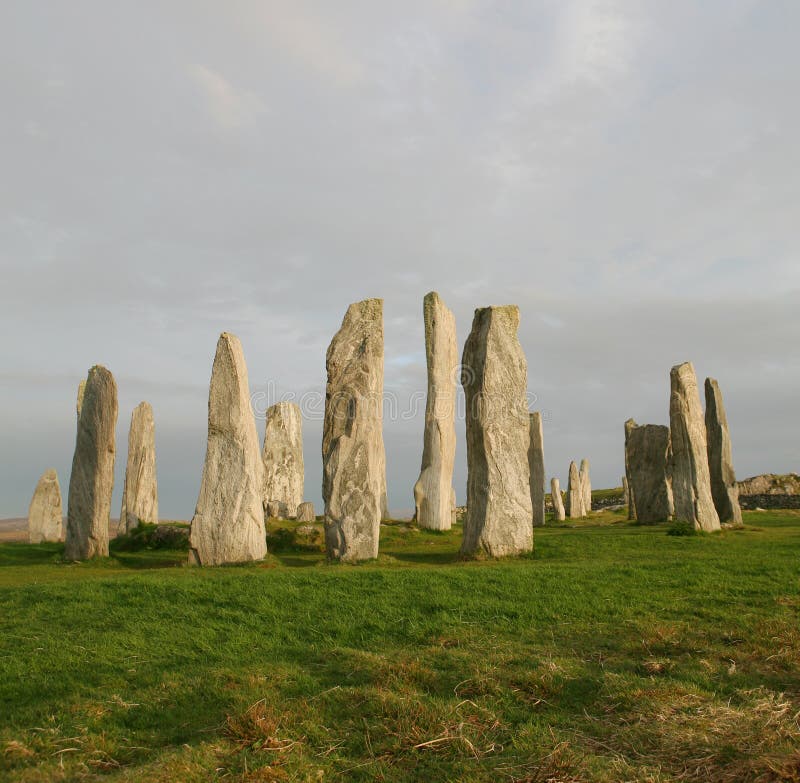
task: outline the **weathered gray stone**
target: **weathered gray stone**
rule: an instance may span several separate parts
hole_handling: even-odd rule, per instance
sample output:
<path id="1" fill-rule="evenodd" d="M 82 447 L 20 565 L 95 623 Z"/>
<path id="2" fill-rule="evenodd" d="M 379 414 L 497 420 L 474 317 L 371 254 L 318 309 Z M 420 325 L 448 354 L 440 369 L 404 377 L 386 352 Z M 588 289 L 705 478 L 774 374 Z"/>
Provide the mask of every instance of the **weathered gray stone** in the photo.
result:
<path id="1" fill-rule="evenodd" d="M 670 520 L 674 510 L 668 470 L 670 455 L 670 430 L 668 426 L 654 425 L 636 425 L 629 432 L 626 449 L 626 462 L 629 467 L 633 491 L 637 500 L 636 505 L 636 518 L 642 525 Z"/>
<path id="2" fill-rule="evenodd" d="M 670 427 L 672 453 L 671 471 L 675 514 L 676 519 L 693 523 L 696 529 L 711 531 L 720 529 L 719 518 L 711 494 L 705 425 L 694 368 L 690 361 L 671 368 Z M 638 506 L 638 499 L 634 486 L 634 497 Z"/>
<path id="3" fill-rule="evenodd" d="M 77 434 L 68 494 L 68 517 L 65 541 L 65 557 L 70 560 L 81 560 L 108 555 L 110 508 L 114 478 L 115 444 L 115 430 L 118 412 L 117 389 L 113 376 L 104 366 L 96 365 L 89 370 L 83 394 L 79 396 L 78 408 L 79 414 Z"/>
<path id="4" fill-rule="evenodd" d="M 712 496 L 720 521 L 738 526 L 742 525 L 742 516 L 739 501 L 739 492 L 732 460 L 732 449 L 726 413 L 721 392 L 717 380 L 708 377 L 705 381 L 705 392 L 706 406 L 705 415 L 710 481 Z"/>
<path id="5" fill-rule="evenodd" d="M 30 543 L 57 542 L 61 540 L 63 519 L 62 500 L 56 469 L 47 469 L 38 481 L 29 506 L 28 517 L 29 539 Z"/>
<path id="6" fill-rule="evenodd" d="M 542 421 L 540 412 L 532 412 L 530 416 L 530 442 L 528 456 L 530 475 L 530 490 L 533 515 L 533 527 L 544 526 L 545 522 L 545 474 Z"/>
<path id="7" fill-rule="evenodd" d="M 285 518 L 284 511 L 285 506 L 281 503 L 277 501 L 267 501 L 265 505 L 265 510 L 268 518 L 273 519 L 281 519 Z"/>
<path id="8" fill-rule="evenodd" d="M 218 340 L 209 389 L 208 418 L 208 442 L 200 490 L 190 532 L 190 562 L 202 565 L 218 565 L 263 559 L 267 552 L 262 498 L 264 474 L 255 421 L 251 405 L 247 370 L 240 341 L 235 335 L 223 332 Z"/>
<path id="9" fill-rule="evenodd" d="M 413 490 L 416 510 L 416 520 L 419 527 L 434 530 L 448 530 L 452 524 L 452 482 L 456 443 L 454 420 L 455 416 L 456 384 L 455 374 L 459 362 L 457 352 L 455 318 L 436 292 L 430 292 L 424 297 L 423 307 L 427 369 L 427 395 L 421 471 Z"/>
<path id="10" fill-rule="evenodd" d="M 588 515 L 592 508 L 590 469 L 589 459 L 581 459 L 579 474 L 580 484 L 583 497 L 583 503 L 584 515 Z"/>
<path id="11" fill-rule="evenodd" d="M 340 328 L 329 346 L 326 359 L 327 375 L 326 399 L 322 446 L 323 476 L 322 492 L 325 505 L 326 550 L 330 558 L 350 562 L 378 557 L 380 522 L 385 501 L 385 455 L 382 430 L 383 357 L 383 300 L 370 299 L 350 305 Z"/>
<path id="12" fill-rule="evenodd" d="M 306 501 L 300 503 L 297 508 L 296 520 L 300 522 L 314 522 L 316 518 L 313 502 Z"/>
<path id="13" fill-rule="evenodd" d="M 584 494 L 578 467 L 573 460 L 569 467 L 568 482 L 565 507 L 566 516 L 571 519 L 578 519 L 586 516 L 584 505 Z"/>
<path id="14" fill-rule="evenodd" d="M 304 493 L 304 466 L 301 410 L 297 404 L 290 402 L 278 402 L 267 409 L 263 454 L 265 478 L 263 499 L 265 504 L 275 502 L 280 503 L 280 516 L 286 519 L 295 518 L 297 511 L 297 506 L 302 502 Z"/>
<path id="15" fill-rule="evenodd" d="M 628 491 L 626 502 L 628 506 L 628 519 L 632 520 L 636 519 L 635 497 L 633 493 L 630 470 L 628 462 L 628 442 L 630 433 L 637 425 L 634 419 L 630 418 L 624 424 L 625 442 L 625 467 Z"/>
<path id="16" fill-rule="evenodd" d="M 158 524 L 158 495 L 156 469 L 155 438 L 155 428 L 152 408 L 148 402 L 141 402 L 133 411 L 129 432 L 126 470 L 119 525 L 119 532 L 129 532 L 139 525 L 140 521 L 152 524 Z"/>
<path id="17" fill-rule="evenodd" d="M 551 499 L 554 510 L 554 521 L 562 522 L 565 521 L 565 511 L 563 499 L 560 487 L 559 479 L 555 477 L 551 479 Z"/>
<path id="18" fill-rule="evenodd" d="M 467 488 L 467 507 L 461 551 L 464 555 L 483 553 L 492 557 L 504 556 L 533 550 L 533 536 L 528 451 L 530 444 L 530 423 L 526 397 L 527 363 L 517 336 L 519 310 L 517 306 L 483 307 L 475 311 L 472 329 L 464 347 L 461 378 L 465 393 L 468 477 Z"/>

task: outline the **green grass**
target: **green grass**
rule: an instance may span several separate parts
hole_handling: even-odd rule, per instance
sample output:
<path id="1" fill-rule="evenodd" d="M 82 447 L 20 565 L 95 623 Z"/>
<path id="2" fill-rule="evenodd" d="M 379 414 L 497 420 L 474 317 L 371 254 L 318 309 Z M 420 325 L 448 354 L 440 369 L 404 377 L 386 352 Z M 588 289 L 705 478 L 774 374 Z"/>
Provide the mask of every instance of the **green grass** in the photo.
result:
<path id="1" fill-rule="evenodd" d="M 215 569 L 188 568 L 185 551 L 112 549 L 112 557 L 95 563 L 63 564 L 60 545 L 1 544 L 0 554 L 0 779 L 10 781 L 91 780 L 128 781 L 286 780 L 423 781 L 800 781 L 800 589 L 800 512 L 745 513 L 745 528 L 700 536 L 668 536 L 668 526 L 629 526 L 622 512 L 605 512 L 581 523 L 537 530 L 535 555 L 501 562 L 461 562 L 457 554 L 461 530 L 429 534 L 402 522 L 383 526 L 380 560 L 357 566 L 326 566 L 319 542 L 290 523 L 270 523 L 271 555 L 263 564 Z"/>

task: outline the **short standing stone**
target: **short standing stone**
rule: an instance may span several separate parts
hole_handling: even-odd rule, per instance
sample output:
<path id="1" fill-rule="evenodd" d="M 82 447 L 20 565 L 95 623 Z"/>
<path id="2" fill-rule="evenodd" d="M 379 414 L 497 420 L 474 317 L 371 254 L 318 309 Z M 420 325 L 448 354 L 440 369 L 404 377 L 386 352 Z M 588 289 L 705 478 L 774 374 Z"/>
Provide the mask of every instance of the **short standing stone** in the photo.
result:
<path id="1" fill-rule="evenodd" d="M 448 530 L 452 524 L 452 484 L 456 442 L 454 419 L 455 415 L 456 385 L 455 373 L 458 365 L 455 320 L 453 313 L 447 308 L 436 292 L 430 292 L 424 298 L 423 307 L 427 371 L 427 394 L 421 471 L 413 490 L 416 510 L 416 521 L 419 527 L 436 530 Z"/>
<path id="2" fill-rule="evenodd" d="M 89 370 L 83 394 L 79 398 L 78 408 L 79 414 L 77 434 L 68 494 L 68 517 L 65 541 L 65 557 L 70 560 L 81 560 L 108 555 L 110 508 L 114 478 L 115 446 L 115 430 L 118 412 L 117 389 L 113 376 L 105 367 L 97 365 Z"/>
<path id="3" fill-rule="evenodd" d="M 630 470 L 627 453 L 629 436 L 632 429 L 638 426 L 633 418 L 629 418 L 624 424 L 624 435 L 625 465 L 628 493 L 626 501 L 628 508 L 628 519 L 632 520 L 636 519 L 635 498 L 633 493 Z"/>
<path id="4" fill-rule="evenodd" d="M 633 491 L 636 497 L 636 518 L 640 523 L 647 524 L 667 521 L 673 514 L 672 492 L 667 471 L 670 457 L 670 432 L 669 427 L 658 425 L 637 425 L 630 430 L 626 448 L 626 462 L 629 466 Z"/>
<path id="5" fill-rule="evenodd" d="M 280 503 L 280 516 L 286 519 L 295 518 L 298 504 L 302 503 L 304 492 L 304 465 L 302 431 L 302 414 L 298 405 L 291 402 L 279 402 L 267 409 L 263 454 L 265 478 L 265 485 L 263 498 L 265 503 L 276 502 Z"/>
<path id="6" fill-rule="evenodd" d="M 306 501 L 299 504 L 297 508 L 297 515 L 296 517 L 298 522 L 314 522 L 316 517 L 313 502 Z"/>
<path id="7" fill-rule="evenodd" d="M 532 412 L 530 416 L 530 442 L 528 454 L 528 458 L 530 473 L 530 488 L 533 516 L 533 527 L 545 525 L 545 471 L 543 445 L 543 436 L 542 421 L 540 412 Z"/>
<path id="8" fill-rule="evenodd" d="M 198 501 L 191 525 L 190 543 L 191 547 L 190 562 L 202 565 L 218 565 L 263 559 L 267 552 L 262 498 L 263 486 L 263 467 L 255 421 L 251 405 L 247 370 L 240 341 L 233 334 L 223 333 L 218 340 L 209 389 L 207 449 Z"/>
<path id="9" fill-rule="evenodd" d="M 148 402 L 141 402 L 133 411 L 129 432 L 127 461 L 119 527 L 120 532 L 129 532 L 138 525 L 140 521 L 152 524 L 158 524 L 158 495 L 156 469 L 155 438 L 155 428 L 152 408 Z"/>
<path id="10" fill-rule="evenodd" d="M 580 484 L 583 497 L 583 503 L 584 515 L 588 514 L 592 509 L 592 505 L 590 471 L 589 459 L 582 459 L 579 471 Z"/>
<path id="11" fill-rule="evenodd" d="M 280 519 L 284 518 L 284 504 L 278 501 L 266 501 L 265 507 L 268 519 Z"/>
<path id="12" fill-rule="evenodd" d="M 350 562 L 374 558 L 378 555 L 380 524 L 385 503 L 385 456 L 382 429 L 383 360 L 383 300 L 370 299 L 349 305 L 340 329 L 329 346 L 326 358 L 327 380 L 322 449 L 326 550 L 330 558 Z"/>
<path id="13" fill-rule="evenodd" d="M 565 510 L 566 516 L 572 519 L 581 518 L 585 516 L 584 501 L 584 495 L 578 467 L 573 460 L 569 467 L 568 481 Z"/>
<path id="14" fill-rule="evenodd" d="M 51 542 L 57 542 L 61 540 L 62 532 L 62 499 L 56 469 L 47 469 L 39 479 L 29 506 L 28 517 L 29 539 L 30 543 Z"/>
<path id="15" fill-rule="evenodd" d="M 705 392 L 706 406 L 705 415 L 710 478 L 712 497 L 721 522 L 742 526 L 742 518 L 739 500 L 739 492 L 732 460 L 732 450 L 728 424 L 722 396 L 718 383 L 715 379 L 707 378 L 705 382 Z"/>
<path id="16" fill-rule="evenodd" d="M 671 468 L 675 515 L 678 520 L 690 522 L 698 529 L 708 531 L 718 530 L 720 526 L 719 518 L 712 499 L 709 472 L 705 421 L 701 406 L 694 367 L 689 361 L 671 368 L 670 425 L 672 453 L 672 463 Z M 634 486 L 634 497 L 637 502 L 636 490 Z"/>
<path id="17" fill-rule="evenodd" d="M 551 479 L 551 499 L 554 511 L 554 520 L 561 522 L 565 521 L 565 510 L 560 485 L 559 479 L 555 477 Z"/>
<path id="18" fill-rule="evenodd" d="M 461 551 L 464 555 L 483 553 L 492 557 L 510 555 L 533 550 L 533 535 L 528 452 L 530 444 L 530 423 L 526 396 L 527 378 L 527 363 L 517 336 L 519 309 L 515 305 L 476 309 L 471 332 L 464 346 L 461 377 L 465 393 L 468 478 L 467 485 L 467 507 Z"/>

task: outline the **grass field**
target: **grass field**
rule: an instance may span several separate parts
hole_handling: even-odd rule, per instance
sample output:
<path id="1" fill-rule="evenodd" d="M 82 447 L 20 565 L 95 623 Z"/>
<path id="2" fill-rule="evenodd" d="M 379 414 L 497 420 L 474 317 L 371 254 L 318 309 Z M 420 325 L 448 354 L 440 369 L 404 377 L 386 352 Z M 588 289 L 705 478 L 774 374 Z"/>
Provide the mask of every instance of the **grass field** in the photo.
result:
<path id="1" fill-rule="evenodd" d="M 500 562 L 459 562 L 460 530 L 428 534 L 402 523 L 383 527 L 380 561 L 359 566 L 327 566 L 316 542 L 297 539 L 292 523 L 270 529 L 271 555 L 262 565 L 212 569 L 185 568 L 185 551 L 116 551 L 104 562 L 61 564 L 61 545 L 0 544 L 0 779 L 11 781 L 80 780 L 139 781 L 325 781 L 795 781 L 800 781 L 800 512 L 745 514 L 746 528 L 712 535 L 667 536 L 667 528 L 630 526 L 619 512 L 604 512 L 577 526 L 536 530 L 534 556 Z"/>

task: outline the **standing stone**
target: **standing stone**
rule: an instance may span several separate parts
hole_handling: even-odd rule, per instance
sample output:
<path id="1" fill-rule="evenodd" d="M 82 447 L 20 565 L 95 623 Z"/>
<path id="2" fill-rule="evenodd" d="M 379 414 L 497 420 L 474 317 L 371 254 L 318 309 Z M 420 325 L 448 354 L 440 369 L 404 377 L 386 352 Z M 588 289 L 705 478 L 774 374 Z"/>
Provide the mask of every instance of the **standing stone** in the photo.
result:
<path id="1" fill-rule="evenodd" d="M 530 442 L 528 454 L 528 459 L 530 474 L 530 490 L 533 513 L 533 527 L 545 525 L 545 472 L 543 448 L 543 434 L 542 421 L 540 412 L 532 412 L 530 416 Z"/>
<path id="2" fill-rule="evenodd" d="M 481 552 L 492 557 L 497 557 L 531 551 L 533 547 L 532 515 L 528 453 L 530 442 L 530 423 L 526 397 L 527 363 L 517 335 L 520 317 L 518 306 L 477 308 L 463 352 L 461 378 L 465 393 L 468 477 L 467 488 L 467 507 L 461 552 L 464 556 Z"/>
<path id="3" fill-rule="evenodd" d="M 78 408 L 79 414 L 77 435 L 68 494 L 68 517 L 65 541 L 65 557 L 70 560 L 81 560 L 108 555 L 110 509 L 114 477 L 115 447 L 115 430 L 118 412 L 117 389 L 113 376 L 104 366 L 96 365 L 89 370 L 83 394 L 79 395 Z"/>
<path id="4" fill-rule="evenodd" d="M 630 430 L 626 448 L 626 459 L 631 475 L 631 486 L 636 498 L 636 518 L 642 525 L 666 521 L 674 514 L 672 492 L 668 472 L 668 465 L 670 458 L 670 430 L 668 426 L 654 425 L 637 425 Z"/>
<path id="5" fill-rule="evenodd" d="M 277 501 L 270 501 L 265 504 L 265 510 L 268 518 L 273 519 L 279 519 L 283 518 L 283 505 Z"/>
<path id="6" fill-rule="evenodd" d="M 634 419 L 630 418 L 624 423 L 625 443 L 625 467 L 628 490 L 628 520 L 636 520 L 635 497 L 633 493 L 630 470 L 627 454 L 628 444 L 630 433 L 637 425 Z"/>
<path id="7" fill-rule="evenodd" d="M 457 504 L 456 493 L 454 487 L 451 487 L 451 527 L 457 523 Z"/>
<path id="8" fill-rule="evenodd" d="M 710 481 L 705 423 L 701 406 L 694 367 L 690 361 L 671 368 L 670 427 L 672 451 L 672 482 L 676 519 L 693 523 L 696 529 L 711 531 L 720 529 L 719 518 L 712 499 Z M 634 498 L 638 501 L 634 485 Z"/>
<path id="9" fill-rule="evenodd" d="M 566 516 L 572 519 L 581 518 L 585 516 L 584 499 L 584 494 L 579 471 L 576 464 L 573 460 L 569 465 L 568 483 L 565 508 Z"/>
<path id="10" fill-rule="evenodd" d="M 715 379 L 707 378 L 705 382 L 705 392 L 706 406 L 705 415 L 709 466 L 712 497 L 721 522 L 742 526 L 742 518 L 739 500 L 739 492 L 732 460 L 732 450 L 727 418 L 719 385 Z"/>
<path id="11" fill-rule="evenodd" d="M 131 419 L 128 441 L 128 453 L 119 525 L 120 532 L 129 532 L 139 525 L 140 521 L 152 524 L 158 524 L 158 495 L 156 471 L 155 438 L 155 428 L 152 408 L 148 402 L 142 402 L 134 409 Z"/>
<path id="12" fill-rule="evenodd" d="M 430 292 L 424 297 L 423 307 L 427 369 L 427 396 L 421 473 L 413 489 L 418 527 L 435 530 L 449 530 L 452 524 L 452 484 L 456 442 L 454 421 L 456 393 L 455 371 L 458 364 L 455 317 L 442 301 L 436 292 Z"/>
<path id="13" fill-rule="evenodd" d="M 297 512 L 297 506 L 303 501 L 304 489 L 304 467 L 302 429 L 302 414 L 298 405 L 291 402 L 280 402 L 269 407 L 266 414 L 266 423 L 263 450 L 263 458 L 265 477 L 263 500 L 265 505 L 273 501 L 280 505 L 280 516 L 285 519 L 294 518 Z"/>
<path id="14" fill-rule="evenodd" d="M 580 466 L 579 474 L 581 490 L 583 494 L 583 501 L 584 515 L 586 515 L 592 510 L 592 505 L 590 471 L 589 459 L 582 459 Z"/>
<path id="15" fill-rule="evenodd" d="M 554 510 L 554 520 L 561 522 L 565 521 L 565 510 L 561 492 L 559 479 L 555 477 L 551 479 L 551 498 Z"/>
<path id="16" fill-rule="evenodd" d="M 326 550 L 329 558 L 351 562 L 378 557 L 380 522 L 385 501 L 385 454 L 382 429 L 383 359 L 383 299 L 369 299 L 349 305 L 340 329 L 329 346 L 326 357 L 327 381 L 322 447 Z"/>
<path id="17" fill-rule="evenodd" d="M 627 476 L 623 475 L 621 481 L 623 492 L 623 496 L 624 504 L 629 507 L 630 505 L 630 490 Z"/>
<path id="18" fill-rule="evenodd" d="M 297 508 L 296 518 L 298 522 L 314 522 L 316 518 L 313 502 L 301 502 Z"/>
<path id="19" fill-rule="evenodd" d="M 48 469 L 43 474 L 37 484 L 29 506 L 28 517 L 29 539 L 30 543 L 57 542 L 61 540 L 62 530 L 62 499 L 56 469 Z"/>
<path id="20" fill-rule="evenodd" d="M 79 424 L 86 386 L 86 379 L 82 379 L 79 383 L 77 398 L 76 403 L 76 413 L 77 423 Z"/>
<path id="21" fill-rule="evenodd" d="M 201 565 L 218 565 L 263 559 L 267 552 L 262 499 L 264 474 L 255 421 L 251 405 L 247 370 L 240 341 L 233 334 L 223 333 L 218 340 L 209 389 L 208 414 L 208 442 L 200 490 L 190 534 L 190 562 Z"/>

